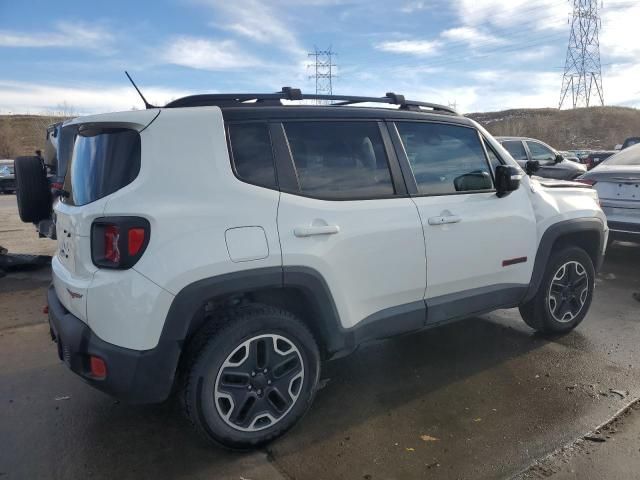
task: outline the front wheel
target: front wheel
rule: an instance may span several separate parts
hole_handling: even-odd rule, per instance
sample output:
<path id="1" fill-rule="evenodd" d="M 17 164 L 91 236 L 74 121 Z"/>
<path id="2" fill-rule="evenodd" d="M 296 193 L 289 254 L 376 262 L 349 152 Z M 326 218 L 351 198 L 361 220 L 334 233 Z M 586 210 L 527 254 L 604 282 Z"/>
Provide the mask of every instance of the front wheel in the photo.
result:
<path id="1" fill-rule="evenodd" d="M 257 447 L 283 434 L 301 418 L 312 402 L 319 377 L 319 351 L 313 336 L 301 321 L 288 312 L 264 305 L 251 305 L 232 312 L 222 325 L 214 323 L 202 331 L 191 364 L 188 368 L 183 393 L 183 404 L 188 417 L 199 432 L 212 441 L 230 448 L 241 449 Z"/>
<path id="2" fill-rule="evenodd" d="M 584 318 L 588 312 L 592 300 L 595 281 L 595 271 L 592 260 L 583 249 L 576 247 L 566 247 L 551 256 L 550 260 L 537 293 L 530 301 L 520 306 L 520 312 L 526 324 L 536 330 L 545 333 L 563 333 L 573 330 Z"/>

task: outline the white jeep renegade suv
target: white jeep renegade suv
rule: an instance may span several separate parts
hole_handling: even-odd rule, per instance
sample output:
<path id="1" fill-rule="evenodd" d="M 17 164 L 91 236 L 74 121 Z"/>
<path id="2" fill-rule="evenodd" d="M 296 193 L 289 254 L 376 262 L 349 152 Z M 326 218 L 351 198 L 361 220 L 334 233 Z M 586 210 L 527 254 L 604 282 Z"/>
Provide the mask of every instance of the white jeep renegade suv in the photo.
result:
<path id="1" fill-rule="evenodd" d="M 286 88 L 277 94 L 199 95 L 176 100 L 164 107 L 78 118 L 64 126 L 65 133 L 75 137 L 62 198 L 56 206 L 59 251 L 53 260 L 53 284 L 48 294 L 50 327 L 61 359 L 90 385 L 133 403 L 161 402 L 177 391 L 194 426 L 209 439 L 235 449 L 260 445 L 288 431 L 310 406 L 317 386 L 321 361 L 351 351 L 364 342 L 426 328 L 501 308 L 519 307 L 524 321 L 538 332 L 566 333 L 583 321 L 592 300 L 595 273 L 603 257 L 607 236 L 606 222 L 595 191 L 584 185 L 559 182 L 545 185 L 527 177 L 500 144 L 478 124 L 442 106 L 410 101 L 393 94 L 378 98 L 302 95 L 299 90 Z M 333 105 L 282 105 L 281 100 L 324 99 Z M 353 105 L 364 102 L 395 105 L 391 108 Z"/>

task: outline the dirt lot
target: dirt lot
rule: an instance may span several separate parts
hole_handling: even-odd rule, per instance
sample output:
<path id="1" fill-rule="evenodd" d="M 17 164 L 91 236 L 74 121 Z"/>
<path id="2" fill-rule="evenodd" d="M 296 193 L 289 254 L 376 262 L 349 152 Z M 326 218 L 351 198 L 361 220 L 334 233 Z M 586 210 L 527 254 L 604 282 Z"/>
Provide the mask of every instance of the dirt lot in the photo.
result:
<path id="1" fill-rule="evenodd" d="M 617 420 L 615 433 L 600 431 L 606 442 L 576 441 L 609 420 L 640 395 L 640 305 L 631 295 L 640 290 L 640 247 L 620 243 L 611 249 L 599 278 L 591 313 L 578 329 L 565 337 L 550 339 L 535 335 L 521 320 L 516 310 L 507 310 L 425 332 L 371 345 L 348 357 L 323 365 L 323 386 L 309 414 L 289 435 L 263 450 L 249 454 L 230 453 L 207 444 L 191 432 L 174 402 L 153 406 L 127 406 L 87 386 L 59 362 L 41 311 L 49 275 L 47 270 L 11 273 L 0 281 L 0 478 L 141 478 L 318 479 L 448 479 L 539 478 L 550 475 L 567 478 L 628 478 L 614 474 L 613 464 L 635 469 L 640 423 L 634 410 Z M 29 226 L 19 234 L 10 225 L 18 225 L 9 196 L 0 198 L 0 244 L 26 252 L 34 248 L 52 252 L 53 242 L 37 239 Z"/>

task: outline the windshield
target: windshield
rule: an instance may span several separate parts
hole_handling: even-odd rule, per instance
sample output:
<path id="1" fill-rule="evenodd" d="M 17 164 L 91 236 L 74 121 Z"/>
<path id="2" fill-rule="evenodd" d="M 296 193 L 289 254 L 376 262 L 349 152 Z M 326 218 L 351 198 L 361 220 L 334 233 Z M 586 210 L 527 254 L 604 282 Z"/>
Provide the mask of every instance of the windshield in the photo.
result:
<path id="1" fill-rule="evenodd" d="M 0 175 L 4 176 L 13 175 L 14 173 L 14 167 L 11 165 L 1 165 L 0 168 Z"/>
<path id="2" fill-rule="evenodd" d="M 623 150 L 616 154 L 608 158 L 603 164 L 606 165 L 640 165 L 640 144 L 638 144 Z"/>
<path id="3" fill-rule="evenodd" d="M 137 131 L 119 128 L 112 129 L 93 129 L 81 130 L 75 139 L 69 172 L 65 185 L 70 194 L 69 201 L 75 205 L 85 205 L 108 195 L 131 183 L 137 177 L 140 167 L 140 158 L 141 154 L 140 137 Z"/>

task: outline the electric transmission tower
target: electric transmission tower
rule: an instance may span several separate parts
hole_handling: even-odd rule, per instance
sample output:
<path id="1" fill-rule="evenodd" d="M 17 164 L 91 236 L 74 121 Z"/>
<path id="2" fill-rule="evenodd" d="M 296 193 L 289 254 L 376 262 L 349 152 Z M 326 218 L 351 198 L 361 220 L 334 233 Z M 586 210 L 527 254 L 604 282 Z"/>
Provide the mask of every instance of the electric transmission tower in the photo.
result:
<path id="1" fill-rule="evenodd" d="M 572 0 L 573 8 L 571 23 L 571 29 L 564 70 L 559 106 L 561 108 L 570 95 L 573 108 L 590 106 L 592 95 L 597 95 L 597 100 L 603 107 L 604 101 L 599 45 L 599 31 L 601 27 L 601 22 L 598 9 L 598 0 Z"/>
<path id="2" fill-rule="evenodd" d="M 332 51 L 330 46 L 328 50 L 320 50 L 316 47 L 314 51 L 307 55 L 312 59 L 312 63 L 308 66 L 312 69 L 313 74 L 308 77 L 311 79 L 315 79 L 315 88 L 316 94 L 324 94 L 331 95 L 333 92 L 333 80 L 335 77 L 335 69 L 336 65 L 333 61 L 336 53 Z M 317 103 L 324 103 L 321 101 L 317 101 Z"/>

